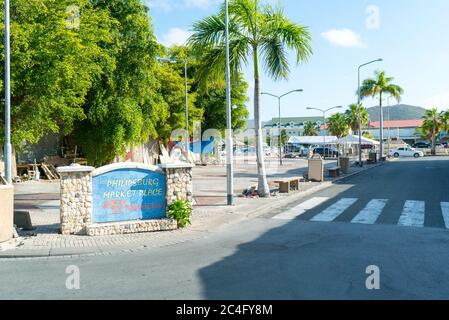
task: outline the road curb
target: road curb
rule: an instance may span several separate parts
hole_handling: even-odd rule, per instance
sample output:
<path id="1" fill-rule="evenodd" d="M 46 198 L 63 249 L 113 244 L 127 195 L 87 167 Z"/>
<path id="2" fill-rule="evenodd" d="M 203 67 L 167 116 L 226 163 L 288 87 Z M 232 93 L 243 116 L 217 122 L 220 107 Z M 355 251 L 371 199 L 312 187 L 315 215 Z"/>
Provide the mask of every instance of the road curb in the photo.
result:
<path id="1" fill-rule="evenodd" d="M 72 259 L 93 256 L 105 256 L 122 253 L 132 253 L 150 249 L 159 248 L 183 243 L 204 237 L 207 231 L 218 229 L 227 225 L 234 225 L 247 220 L 259 217 L 268 213 L 274 209 L 281 209 L 290 205 L 295 202 L 322 190 L 329 188 L 335 184 L 346 180 L 375 168 L 381 167 L 384 163 L 367 167 L 366 169 L 337 178 L 332 181 L 327 181 L 322 183 L 307 190 L 289 195 L 284 198 L 278 198 L 270 204 L 264 204 L 254 209 L 242 214 L 229 214 L 230 219 L 224 219 L 227 220 L 217 225 L 208 226 L 212 224 L 212 219 L 202 227 L 205 230 L 200 229 L 196 230 L 191 230 L 192 236 L 187 238 L 154 245 L 149 244 L 147 245 L 140 243 L 133 247 L 125 248 L 110 249 L 107 247 L 100 247 L 94 248 L 95 251 L 80 252 L 76 247 L 66 253 L 52 254 L 52 249 L 43 249 L 39 254 L 39 250 L 31 249 L 36 251 L 29 254 L 22 253 L 11 250 L 11 254 L 0 254 L 0 262 L 19 260 L 42 260 L 65 259 Z"/>
<path id="2" fill-rule="evenodd" d="M 370 166 L 363 170 L 356 172 L 337 178 L 332 181 L 327 181 L 317 186 L 313 187 L 308 190 L 288 196 L 284 199 L 281 199 L 282 203 L 279 205 L 279 201 L 275 201 L 273 205 L 267 205 L 262 208 L 258 208 L 251 211 L 246 214 L 245 215 L 227 223 L 229 225 L 233 225 L 252 218 L 256 218 L 264 215 L 268 213 L 274 209 L 281 209 L 290 205 L 295 202 L 313 194 L 317 192 L 321 191 L 330 187 L 337 183 L 339 183 L 349 179 L 353 177 L 384 165 L 384 163 L 378 163 L 380 164 Z"/>

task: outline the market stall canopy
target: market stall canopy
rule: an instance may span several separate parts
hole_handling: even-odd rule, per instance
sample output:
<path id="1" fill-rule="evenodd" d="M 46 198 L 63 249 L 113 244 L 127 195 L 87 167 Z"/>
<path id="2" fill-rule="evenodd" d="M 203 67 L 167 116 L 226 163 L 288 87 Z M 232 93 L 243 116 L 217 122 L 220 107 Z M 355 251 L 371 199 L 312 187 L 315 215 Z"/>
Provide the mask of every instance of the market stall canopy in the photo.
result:
<path id="1" fill-rule="evenodd" d="M 325 139 L 325 143 L 328 144 L 335 144 L 338 142 L 338 138 L 335 136 L 325 136 L 327 137 L 319 136 L 291 136 L 288 142 L 290 144 L 311 145 L 322 145 L 324 142 L 324 137 Z"/>
<path id="2" fill-rule="evenodd" d="M 346 143 L 355 144 L 359 144 L 359 137 L 355 135 L 349 135 L 347 136 L 342 138 L 337 141 L 340 143 Z M 380 143 L 381 142 L 364 137 L 362 137 L 362 144 L 379 145 Z"/>

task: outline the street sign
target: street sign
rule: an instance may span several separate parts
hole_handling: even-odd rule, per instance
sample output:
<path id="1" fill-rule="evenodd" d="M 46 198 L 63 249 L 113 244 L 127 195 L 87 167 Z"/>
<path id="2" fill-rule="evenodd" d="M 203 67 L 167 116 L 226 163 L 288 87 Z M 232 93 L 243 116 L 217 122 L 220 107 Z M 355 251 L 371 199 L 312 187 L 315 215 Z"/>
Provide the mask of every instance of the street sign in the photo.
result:
<path id="1" fill-rule="evenodd" d="M 93 214 L 92 212 L 93 223 L 99 223 L 114 222 L 134 220 L 145 220 L 166 218 L 166 181 L 165 174 L 157 170 L 151 170 L 135 168 L 120 168 L 94 175 L 92 179 L 93 193 Z"/>

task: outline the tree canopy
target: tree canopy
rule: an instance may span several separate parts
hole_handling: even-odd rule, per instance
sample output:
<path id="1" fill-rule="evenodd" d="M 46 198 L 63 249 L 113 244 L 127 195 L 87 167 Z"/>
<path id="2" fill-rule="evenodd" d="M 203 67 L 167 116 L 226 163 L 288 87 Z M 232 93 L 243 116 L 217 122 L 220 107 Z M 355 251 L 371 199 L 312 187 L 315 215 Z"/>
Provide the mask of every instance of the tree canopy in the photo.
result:
<path id="1" fill-rule="evenodd" d="M 110 31 L 115 27 L 115 22 L 111 20 L 107 11 L 96 9 L 89 0 L 17 0 L 11 2 L 11 52 L 11 102 L 12 144 L 17 147 L 24 143 L 35 143 L 46 134 L 52 132 L 70 133 L 73 129 L 75 122 L 86 118 L 83 108 L 86 96 L 96 81 L 107 71 L 102 67 L 111 64 L 111 58 L 103 48 L 114 41 Z M 67 8 L 75 5 L 82 13 L 78 26 L 76 19 Z M 4 138 L 4 105 L 0 109 L 0 139 Z M 4 10 L 1 10 L 0 37 L 4 39 Z M 4 75 L 4 54 L 0 58 L 0 73 Z M 3 80 L 0 81 L 0 91 L 4 93 Z M 0 44 L 0 52 L 4 52 L 3 40 Z"/>
<path id="2" fill-rule="evenodd" d="M 215 128 L 223 131 L 226 123 L 225 86 L 223 81 L 209 82 L 207 86 L 203 85 L 200 71 L 202 62 L 186 47 L 165 48 L 156 41 L 148 8 L 139 0 L 16 0 L 11 3 L 11 25 L 12 143 L 17 148 L 24 144 L 35 144 L 48 133 L 59 133 L 73 136 L 87 157 L 89 164 L 100 165 L 110 163 L 128 147 L 156 139 L 166 142 L 173 130 L 185 128 L 185 101 L 184 60 L 188 59 L 188 76 L 189 124 L 191 134 L 194 121 L 201 121 L 204 129 Z M 236 73 L 232 83 L 232 125 L 234 129 L 244 129 L 249 113 L 246 107 L 248 85 L 241 73 Z M 0 142 L 3 142 L 4 126 L 4 107 L 0 111 Z M 164 63 L 156 58 L 165 56 L 178 59 L 178 63 Z M 4 74 L 4 56 L 0 55 L 0 71 Z M 0 36 L 4 35 L 4 23 L 0 23 Z M 2 76 L 0 80 L 0 90 L 4 92 Z M 3 42 L 0 42 L 0 52 L 4 51 Z M 2 9 L 0 16 L 3 22 L 4 18 Z"/>
<path id="3" fill-rule="evenodd" d="M 263 151 L 261 123 L 260 92 L 260 71 L 264 70 L 267 75 L 276 80 L 288 78 L 290 67 L 288 59 L 288 50 L 294 52 L 297 63 L 306 62 L 312 53 L 311 44 L 311 36 L 308 28 L 292 21 L 280 6 L 274 7 L 270 5 L 260 5 L 259 0 L 230 0 L 229 5 L 229 32 L 230 64 L 231 76 L 235 79 L 244 66 L 252 59 L 254 75 L 254 109 L 258 178 L 258 194 L 262 197 L 270 197 L 270 192 L 267 180 Z M 205 18 L 194 24 L 193 33 L 188 42 L 194 53 L 203 55 L 199 78 L 205 83 L 219 79 L 224 79 L 226 56 L 225 27 L 225 6 L 223 5 L 218 13 Z"/>

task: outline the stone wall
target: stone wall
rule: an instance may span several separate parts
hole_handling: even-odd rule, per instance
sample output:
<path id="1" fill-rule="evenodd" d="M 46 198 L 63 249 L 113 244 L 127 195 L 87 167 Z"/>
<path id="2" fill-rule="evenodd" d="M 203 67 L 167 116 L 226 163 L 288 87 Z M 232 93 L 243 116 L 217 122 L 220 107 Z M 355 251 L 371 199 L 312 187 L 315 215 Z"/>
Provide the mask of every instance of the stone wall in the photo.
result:
<path id="1" fill-rule="evenodd" d="M 60 208 L 61 228 L 61 233 L 65 235 L 73 234 L 84 235 L 103 235 L 171 230 L 178 228 L 176 222 L 170 219 L 128 221 L 112 223 L 101 223 L 93 224 L 92 219 L 93 198 L 92 191 L 92 175 L 103 168 L 96 169 L 92 167 L 74 165 L 76 166 L 62 167 L 58 168 L 61 178 L 61 204 Z M 188 201 L 193 205 L 192 165 L 186 164 L 170 164 L 158 166 L 165 172 L 166 182 L 166 195 L 167 205 L 179 199 Z M 125 163 L 116 165 L 130 168 L 131 166 L 142 167 L 142 164 Z"/>
<path id="2" fill-rule="evenodd" d="M 164 219 L 160 220 L 150 220 L 132 221 L 111 223 L 97 224 L 93 224 L 86 227 L 86 234 L 90 236 L 117 235 L 122 234 L 139 233 L 161 231 L 168 231 L 177 229 L 177 222 L 173 220 L 169 219 Z"/>
<path id="3" fill-rule="evenodd" d="M 61 229 L 61 233 L 65 235 L 72 234 L 86 234 L 86 226 L 92 224 L 92 179 L 91 172 L 95 169 L 92 167 L 78 166 L 61 167 L 58 170 L 61 176 L 60 184 L 61 196 L 60 211 Z"/>
<path id="4" fill-rule="evenodd" d="M 181 200 L 188 201 L 192 206 L 193 202 L 193 194 L 192 171 L 192 165 L 186 165 L 182 166 L 178 165 L 175 169 L 172 165 L 160 165 L 165 170 L 167 179 L 167 193 L 166 197 L 168 205 L 177 200 Z"/>

